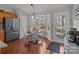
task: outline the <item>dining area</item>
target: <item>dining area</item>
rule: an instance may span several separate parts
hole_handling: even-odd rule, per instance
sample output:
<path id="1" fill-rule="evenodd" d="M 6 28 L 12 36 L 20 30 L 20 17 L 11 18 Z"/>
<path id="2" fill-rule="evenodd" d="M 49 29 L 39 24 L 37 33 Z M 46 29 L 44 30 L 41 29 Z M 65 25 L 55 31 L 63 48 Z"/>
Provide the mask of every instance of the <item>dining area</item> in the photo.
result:
<path id="1" fill-rule="evenodd" d="M 38 33 L 38 32 L 35 31 L 35 32 L 28 31 L 26 36 L 25 31 L 24 34 L 24 38 L 23 36 L 20 40 L 20 38 L 9 42 L 3 43 L 1 40 L 0 43 L 1 41 L 0 46 L 1 50 L 0 54 L 53 54 L 51 53 L 57 54 L 61 54 L 59 53 L 63 54 L 64 49 L 63 51 L 64 47 L 63 49 L 64 46 L 62 44 L 52 41 L 47 37 L 43 35 Z"/>
<path id="2" fill-rule="evenodd" d="M 35 43 L 34 41 L 30 39 L 28 41 L 27 37 L 23 37 L 25 38 L 15 40 L 7 43 L 8 45 L 8 47 L 2 48 L 1 54 L 48 54 L 53 53 L 51 51 L 47 49 L 48 46 L 50 42 L 48 39 L 49 38 L 43 37 L 39 37 L 41 38 L 37 39 L 37 43 L 35 39 Z"/>
<path id="3" fill-rule="evenodd" d="M 39 44 L 43 43 L 42 42 L 42 38 L 43 36 L 36 32 L 33 33 L 29 31 L 26 33 L 28 34 L 25 38 L 28 40 L 25 40 L 25 46 L 29 46 Z"/>

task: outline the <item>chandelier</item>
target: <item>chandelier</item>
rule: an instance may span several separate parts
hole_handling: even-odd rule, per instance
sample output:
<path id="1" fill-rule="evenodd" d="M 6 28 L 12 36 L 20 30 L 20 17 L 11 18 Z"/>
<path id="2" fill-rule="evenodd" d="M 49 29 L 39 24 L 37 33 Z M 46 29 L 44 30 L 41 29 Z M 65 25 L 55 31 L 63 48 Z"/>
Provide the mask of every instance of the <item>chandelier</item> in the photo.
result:
<path id="1" fill-rule="evenodd" d="M 35 19 L 35 7 L 32 3 L 31 6 L 33 10 L 32 15 L 32 19 Z"/>

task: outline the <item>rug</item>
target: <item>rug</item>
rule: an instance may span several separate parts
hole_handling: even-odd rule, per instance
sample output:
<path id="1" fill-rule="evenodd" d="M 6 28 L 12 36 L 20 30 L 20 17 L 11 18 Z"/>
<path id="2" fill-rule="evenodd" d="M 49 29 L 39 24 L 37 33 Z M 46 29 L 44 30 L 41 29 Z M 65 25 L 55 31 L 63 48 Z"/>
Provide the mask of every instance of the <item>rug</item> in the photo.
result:
<path id="1" fill-rule="evenodd" d="M 51 42 L 50 43 L 47 48 L 47 49 L 52 51 L 53 52 L 60 53 L 60 44 L 59 43 Z"/>

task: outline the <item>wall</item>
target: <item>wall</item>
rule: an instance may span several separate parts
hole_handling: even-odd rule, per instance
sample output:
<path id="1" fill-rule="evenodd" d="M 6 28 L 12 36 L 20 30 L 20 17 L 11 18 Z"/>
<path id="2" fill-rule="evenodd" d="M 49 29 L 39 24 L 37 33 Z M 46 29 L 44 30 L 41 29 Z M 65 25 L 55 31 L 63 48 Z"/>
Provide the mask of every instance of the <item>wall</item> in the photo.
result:
<path id="1" fill-rule="evenodd" d="M 57 41 L 58 41 L 57 39 L 59 38 L 56 38 L 56 21 L 55 16 L 58 15 L 65 15 L 66 17 L 66 23 L 65 21 L 66 25 L 65 23 L 66 27 L 65 25 L 66 33 L 67 33 L 71 26 L 72 28 L 73 26 L 72 13 L 72 7 L 71 9 L 68 7 L 64 8 L 56 9 L 54 13 L 51 14 L 52 18 L 51 16 L 51 26 L 52 24 L 51 29 L 52 27 L 51 32 L 51 39 Z M 57 13 L 56 11 L 57 9 Z M 59 41 L 59 42 L 60 42 L 61 41 Z"/>
<path id="2" fill-rule="evenodd" d="M 75 29 L 76 27 L 79 32 L 79 15 L 78 18 L 75 18 L 75 14 L 76 15 L 79 14 L 79 5 L 77 4 L 78 5 L 74 5 L 73 12 L 73 26 Z M 77 13 L 78 14 L 76 14 L 76 13 Z"/>
<path id="3" fill-rule="evenodd" d="M 27 36 L 27 32 L 29 27 L 28 28 L 29 20 L 28 21 L 29 17 L 28 14 L 20 9 L 14 9 L 14 11 L 17 15 L 16 24 L 16 28 L 19 32 L 19 37 L 20 39 L 24 37 L 26 34 Z"/>
<path id="4" fill-rule="evenodd" d="M 53 29 L 53 30 L 52 34 L 53 32 L 52 36 L 53 35 L 52 39 L 58 42 L 62 42 L 64 40 L 62 39 L 61 39 L 56 36 L 56 16 L 65 16 L 65 35 L 69 30 L 71 26 L 70 23 L 71 18 L 70 20 L 70 12 L 69 11 L 65 11 L 63 12 L 58 12 L 53 15 L 54 16 L 53 19 L 53 26 L 54 24 Z"/>
<path id="5" fill-rule="evenodd" d="M 14 12 L 14 9 L 12 9 L 7 6 L 5 5 L 7 4 L 0 4 L 0 9 L 11 12 Z"/>
<path id="6" fill-rule="evenodd" d="M 54 27 L 55 27 L 55 24 L 54 23 L 55 23 L 54 15 L 58 13 L 63 13 L 63 12 L 66 13 L 67 12 L 67 15 L 69 20 L 67 26 L 68 26 L 68 29 L 67 30 L 71 27 L 73 26 L 73 21 L 72 21 L 72 8 L 73 8 L 73 5 L 70 5 L 70 6 L 65 6 L 66 7 L 56 8 L 56 9 L 45 10 L 45 11 L 43 11 L 36 13 L 36 15 L 44 15 L 44 14 L 49 14 L 50 15 L 50 19 L 51 21 L 49 21 L 50 22 L 50 25 L 51 27 L 50 27 L 51 28 L 50 31 L 51 31 L 51 39 L 55 39 L 55 34 L 54 31 L 55 31 L 55 28 Z M 29 15 L 21 10 L 18 9 L 17 10 L 15 10 L 16 13 L 17 13 L 18 16 L 18 20 L 19 21 L 18 24 L 20 24 L 20 27 L 17 27 L 20 28 L 20 38 L 22 38 L 24 36 L 22 28 L 23 26 L 26 26 L 26 29 L 25 32 L 27 32 L 30 29 L 31 30 L 31 26 L 33 25 L 31 24 L 32 19 L 31 19 L 32 14 L 30 14 Z M 25 19 L 27 19 L 26 21 Z M 25 24 L 23 25 L 23 23 Z M 14 12 L 14 10 L 13 11 Z M 22 21 L 22 20 L 24 20 Z M 3 8 L 4 9 L 4 8 Z M 7 9 L 6 9 L 7 10 Z M 25 21 L 25 22 L 24 22 Z M 22 25 L 23 25 L 23 26 Z"/>
<path id="7" fill-rule="evenodd" d="M 72 13 L 73 5 L 68 5 L 70 6 L 67 6 L 59 8 L 47 10 L 36 13 L 36 15 L 42 15 L 49 14 L 50 16 L 50 20 L 52 21 L 49 21 L 50 23 L 51 28 L 50 26 L 51 35 L 51 39 L 53 39 L 51 40 L 56 39 L 55 32 L 56 29 L 55 28 L 56 24 L 55 26 L 55 21 L 56 23 L 54 16 L 59 13 L 59 14 L 63 14 L 67 16 L 66 26 L 67 28 L 66 29 L 66 33 L 68 31 L 70 27 L 74 27 L 73 26 Z M 32 14 L 29 14 L 27 18 L 28 18 L 27 23 L 28 29 L 32 30 L 31 29 L 32 25 L 31 23 L 32 19 L 31 18 Z M 22 20 L 21 17 L 20 19 Z M 21 31 L 20 30 L 20 32 L 21 32 Z M 22 34 L 21 33 L 21 35 L 22 35 Z"/>
<path id="8" fill-rule="evenodd" d="M 16 27 L 16 31 L 17 29 L 20 33 L 20 12 L 17 8 L 16 10 L 14 10 L 17 15 L 16 24 L 15 23 Z"/>
<path id="9" fill-rule="evenodd" d="M 66 27 L 67 25 L 66 33 L 68 31 L 70 27 L 74 27 L 73 26 L 72 13 L 73 5 L 68 5 L 70 6 L 67 6 L 59 8 L 47 10 L 36 13 L 36 15 L 40 15 L 49 14 L 50 16 L 51 22 L 50 20 L 51 32 L 51 38 L 52 40 L 56 38 L 55 33 L 55 25 L 56 27 L 55 22 L 54 15 L 58 13 L 66 13 L 68 19 L 67 23 Z M 30 23 L 31 23 L 31 22 L 30 21 Z M 30 25 L 30 27 L 31 27 L 31 26 Z"/>

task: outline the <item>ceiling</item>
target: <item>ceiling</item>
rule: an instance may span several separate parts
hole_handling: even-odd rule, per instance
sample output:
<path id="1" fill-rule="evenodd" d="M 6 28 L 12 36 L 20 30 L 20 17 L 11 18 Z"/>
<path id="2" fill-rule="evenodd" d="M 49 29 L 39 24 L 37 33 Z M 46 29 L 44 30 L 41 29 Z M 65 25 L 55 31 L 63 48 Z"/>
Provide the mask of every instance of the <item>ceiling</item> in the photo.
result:
<path id="1" fill-rule="evenodd" d="M 35 12 L 38 12 L 50 9 L 52 9 L 62 7 L 70 5 L 68 4 L 34 4 L 35 8 Z M 34 12 L 33 11 L 32 5 L 31 7 L 30 4 L 9 4 L 5 6 L 9 6 L 7 7 L 15 9 L 20 9 L 24 11 L 25 12 L 30 13 Z"/>

